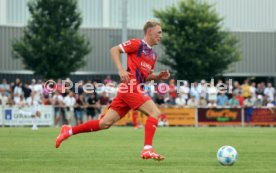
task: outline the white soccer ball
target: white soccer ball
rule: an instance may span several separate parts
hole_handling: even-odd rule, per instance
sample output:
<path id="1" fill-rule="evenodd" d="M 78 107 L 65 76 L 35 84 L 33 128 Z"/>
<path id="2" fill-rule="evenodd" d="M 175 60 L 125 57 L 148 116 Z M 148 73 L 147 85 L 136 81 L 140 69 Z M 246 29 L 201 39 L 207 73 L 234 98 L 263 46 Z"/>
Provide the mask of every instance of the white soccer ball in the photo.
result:
<path id="1" fill-rule="evenodd" d="M 230 166 L 234 164 L 237 159 L 238 155 L 238 154 L 235 148 L 231 146 L 223 146 L 220 148 L 219 149 L 217 153 L 217 158 L 220 164 L 225 165 L 226 165 Z"/>

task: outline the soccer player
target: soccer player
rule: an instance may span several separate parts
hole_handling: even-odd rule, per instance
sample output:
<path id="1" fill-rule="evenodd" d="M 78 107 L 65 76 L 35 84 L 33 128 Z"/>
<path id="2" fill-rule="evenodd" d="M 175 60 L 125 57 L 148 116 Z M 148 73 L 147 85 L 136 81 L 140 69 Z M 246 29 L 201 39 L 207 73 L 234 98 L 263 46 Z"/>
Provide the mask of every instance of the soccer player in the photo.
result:
<path id="1" fill-rule="evenodd" d="M 88 132 L 95 132 L 101 130 L 107 129 L 120 119 L 124 117 L 130 109 L 142 111 L 144 113 L 148 116 L 145 126 L 145 130 L 144 147 L 141 152 L 141 159 L 147 159 L 162 160 L 165 158 L 161 155 L 156 153 L 152 147 L 152 143 L 156 128 L 158 124 L 158 117 L 161 113 L 160 111 L 150 97 L 143 94 L 143 90 L 141 84 L 151 80 L 162 80 L 167 79 L 171 76 L 168 70 L 162 71 L 157 74 L 153 74 L 154 65 L 157 59 L 157 55 L 151 46 L 157 45 L 160 41 L 162 37 L 162 30 L 159 22 L 153 21 L 148 21 L 144 26 L 144 39 L 139 39 L 135 38 L 127 41 L 110 49 L 111 56 L 120 76 L 122 83 L 121 83 L 116 97 L 110 105 L 108 110 L 102 118 L 98 120 L 92 120 L 78 126 L 71 127 L 66 125 L 62 126 L 60 134 L 56 139 L 56 148 L 58 148 L 63 141 L 73 135 Z M 127 53 L 127 70 L 123 69 L 120 59 L 120 53 Z"/>

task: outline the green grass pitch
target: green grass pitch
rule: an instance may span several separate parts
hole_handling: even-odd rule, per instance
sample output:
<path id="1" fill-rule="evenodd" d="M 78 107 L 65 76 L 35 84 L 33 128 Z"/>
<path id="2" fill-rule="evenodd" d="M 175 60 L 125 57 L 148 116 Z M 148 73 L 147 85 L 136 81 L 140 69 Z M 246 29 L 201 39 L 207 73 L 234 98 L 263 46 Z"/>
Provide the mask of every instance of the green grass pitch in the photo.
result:
<path id="1" fill-rule="evenodd" d="M 236 128 L 230 127 L 196 128 L 186 127 L 158 128 L 155 136 L 154 145 L 156 151 L 166 157 L 165 161 L 144 160 L 140 159 L 140 151 L 143 145 L 144 130 L 127 127 L 112 127 L 111 129 L 94 133 L 90 133 L 78 135 L 72 137 L 63 143 L 59 149 L 54 149 L 55 139 L 59 132 L 58 128 L 41 128 L 37 131 L 33 131 L 29 128 L 9 128 L 0 128 L 0 173 L 95 173 L 166 173 L 164 172 L 173 173 L 272 173 L 276 171 L 276 128 Z M 238 159 L 234 166 L 221 166 L 216 159 L 216 153 L 220 146 L 228 144 L 235 147 L 239 154 Z"/>

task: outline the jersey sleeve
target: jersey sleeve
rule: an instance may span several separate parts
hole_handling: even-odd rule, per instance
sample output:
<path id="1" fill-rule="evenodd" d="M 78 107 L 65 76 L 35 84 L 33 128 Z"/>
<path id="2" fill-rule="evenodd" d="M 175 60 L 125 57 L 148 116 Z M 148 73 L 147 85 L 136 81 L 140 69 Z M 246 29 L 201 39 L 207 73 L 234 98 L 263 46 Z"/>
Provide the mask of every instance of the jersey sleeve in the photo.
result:
<path id="1" fill-rule="evenodd" d="M 133 39 L 129 40 L 119 45 L 120 49 L 121 47 L 122 52 L 126 53 L 130 53 L 137 52 L 140 46 L 140 40 L 138 39 Z"/>

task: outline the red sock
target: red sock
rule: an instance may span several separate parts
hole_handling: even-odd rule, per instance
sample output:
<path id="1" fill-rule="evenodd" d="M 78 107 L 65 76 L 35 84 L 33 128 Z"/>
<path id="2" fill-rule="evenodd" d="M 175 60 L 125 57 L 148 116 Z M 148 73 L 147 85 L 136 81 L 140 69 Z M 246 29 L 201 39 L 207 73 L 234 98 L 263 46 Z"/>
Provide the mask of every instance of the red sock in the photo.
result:
<path id="1" fill-rule="evenodd" d="M 133 110 L 132 116 L 133 122 L 133 126 L 136 127 L 137 125 L 137 113 L 134 111 Z"/>
<path id="2" fill-rule="evenodd" d="M 152 145 L 152 142 L 155 132 L 156 129 L 158 124 L 158 120 L 156 118 L 152 117 L 148 117 L 147 121 L 146 119 L 145 130 L 145 134 L 144 145 Z"/>
<path id="3" fill-rule="evenodd" d="M 97 131 L 101 130 L 99 124 L 100 120 L 92 120 L 90 121 L 89 121 L 83 124 L 81 124 L 77 126 L 72 127 L 72 133 L 75 134 L 89 132 Z"/>

